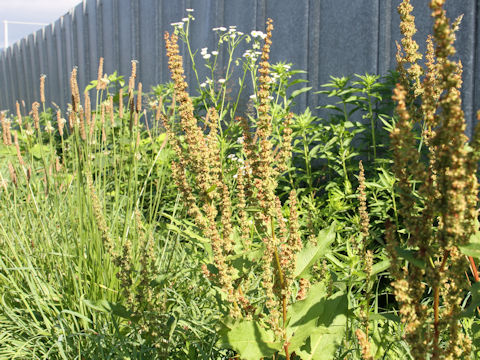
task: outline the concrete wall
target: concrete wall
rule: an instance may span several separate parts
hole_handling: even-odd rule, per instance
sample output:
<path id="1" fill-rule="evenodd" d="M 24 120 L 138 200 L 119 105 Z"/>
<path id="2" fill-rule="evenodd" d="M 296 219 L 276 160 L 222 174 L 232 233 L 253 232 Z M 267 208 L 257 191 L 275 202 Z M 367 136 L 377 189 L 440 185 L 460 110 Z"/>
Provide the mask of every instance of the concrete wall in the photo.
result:
<path id="1" fill-rule="evenodd" d="M 400 39 L 398 15 L 396 9 L 401 0 L 85 0 L 79 5 L 50 25 L 18 42 L 0 54 L 0 108 L 13 110 L 16 99 L 23 99 L 29 104 L 39 99 L 38 80 L 41 74 L 47 74 L 46 88 L 47 98 L 64 108 L 69 100 L 68 75 L 74 65 L 79 67 L 79 88 L 84 88 L 96 75 L 99 56 L 105 57 L 105 72 L 110 73 L 117 70 L 128 79 L 131 58 L 139 61 L 138 78 L 148 90 L 152 85 L 169 80 L 163 37 L 164 31 L 172 31 L 170 24 L 186 16 L 185 8 L 195 8 L 195 20 L 191 26 L 193 48 L 212 47 L 216 42 L 212 27 L 237 25 L 239 31 L 264 30 L 265 18 L 272 17 L 275 25 L 271 60 L 293 62 L 295 68 L 308 70 L 305 77 L 315 89 L 329 80 L 330 75 L 339 76 L 365 72 L 383 74 L 395 67 L 395 41 Z M 457 37 L 457 49 L 464 66 L 463 99 L 465 112 L 471 129 L 476 109 L 480 108 L 480 0 L 449 0 L 446 7 L 451 20 L 464 13 L 462 25 Z M 412 0 L 419 31 L 416 38 L 424 51 L 426 35 L 433 29 L 427 0 Z M 300 107 L 316 107 L 320 100 L 318 96 L 312 93 L 302 95 L 298 102 Z M 187 80 L 192 78 L 191 72 L 187 72 Z"/>

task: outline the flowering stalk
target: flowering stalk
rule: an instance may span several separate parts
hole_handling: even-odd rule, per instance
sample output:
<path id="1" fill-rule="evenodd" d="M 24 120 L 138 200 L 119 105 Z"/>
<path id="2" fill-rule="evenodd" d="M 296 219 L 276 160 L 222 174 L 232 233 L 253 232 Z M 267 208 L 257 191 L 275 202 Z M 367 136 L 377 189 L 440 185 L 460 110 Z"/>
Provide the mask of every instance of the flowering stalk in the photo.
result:
<path id="1" fill-rule="evenodd" d="M 462 271 L 467 265 L 465 257 L 460 254 L 459 246 L 466 244 L 475 230 L 477 195 L 476 165 L 478 160 L 477 133 L 469 148 L 465 130 L 465 121 L 461 105 L 460 93 L 462 64 L 449 58 L 455 54 L 454 41 L 458 23 L 450 25 L 443 8 L 445 0 L 432 0 L 430 5 L 434 19 L 434 37 L 427 39 L 427 71 L 420 70 L 416 64 L 419 57 L 410 37 L 414 32 L 413 19 L 405 14 L 412 10 L 408 0 L 404 0 L 399 8 L 402 18 L 401 28 L 404 35 L 403 45 L 406 55 L 398 54 L 401 77 L 392 97 L 397 104 L 396 109 L 399 119 L 391 135 L 394 154 L 394 169 L 400 190 L 400 214 L 410 235 L 406 245 L 412 248 L 419 263 L 412 262 L 402 268 L 395 246 L 394 232 L 389 228 L 386 233 L 389 251 L 392 258 L 392 270 L 394 293 L 400 305 L 400 313 L 406 325 L 406 339 L 410 343 L 413 357 L 417 359 L 425 359 L 429 353 L 432 359 L 459 358 L 470 354 L 470 341 L 461 331 L 458 320 L 464 293 L 468 285 Z M 425 121 L 424 136 L 428 159 L 427 167 L 422 163 L 412 131 L 416 122 Z M 426 285 L 433 290 L 433 307 L 429 308 L 422 301 Z M 441 335 L 448 339 L 445 348 L 440 345 Z M 422 184 L 416 192 L 413 180 Z M 405 71 L 407 62 L 413 65 Z M 420 84 L 420 76 L 426 74 Z"/>
<path id="2" fill-rule="evenodd" d="M 194 220 L 199 229 L 211 243 L 215 265 L 218 270 L 217 278 L 227 298 L 231 317 L 251 318 L 255 312 L 246 291 L 242 290 L 245 275 L 238 272 L 228 258 L 236 249 L 234 240 L 235 228 L 240 236 L 245 250 L 250 249 L 256 239 L 256 246 L 263 244 L 263 253 L 259 275 L 265 297 L 264 306 L 269 313 L 264 318 L 265 322 L 283 342 L 286 358 L 290 359 L 287 334 L 287 309 L 292 297 L 291 288 L 294 280 L 295 256 L 302 247 L 295 191 L 290 194 L 290 217 L 288 221 L 283 217 L 282 205 L 276 194 L 278 175 L 284 171 L 291 155 L 292 133 L 290 127 L 292 115 L 286 117 L 281 146 L 273 150 L 272 138 L 271 85 L 269 57 L 273 25 L 269 18 L 261 56 L 258 98 L 258 119 L 253 130 L 247 120 L 239 118 L 244 136 L 236 141 L 242 144 L 244 158 L 238 159 L 233 153 L 226 158 L 242 163 L 233 178 L 235 186 L 230 186 L 222 166 L 222 143 L 223 137 L 219 121 L 220 115 L 213 106 L 203 118 L 194 115 L 193 102 L 186 90 L 188 85 L 185 81 L 182 61 L 177 44 L 179 27 L 173 35 L 166 33 L 165 37 L 169 67 L 174 85 L 174 99 L 177 104 L 180 129 L 184 138 L 184 143 L 180 142 L 175 130 L 175 112 L 169 115 L 161 114 L 171 146 L 177 155 L 177 159 L 172 165 L 173 176 L 186 204 L 187 212 Z M 247 212 L 247 208 L 257 209 L 253 217 Z M 212 278 L 209 272 L 203 269 L 208 278 Z M 309 286 L 303 281 L 303 288 Z"/>

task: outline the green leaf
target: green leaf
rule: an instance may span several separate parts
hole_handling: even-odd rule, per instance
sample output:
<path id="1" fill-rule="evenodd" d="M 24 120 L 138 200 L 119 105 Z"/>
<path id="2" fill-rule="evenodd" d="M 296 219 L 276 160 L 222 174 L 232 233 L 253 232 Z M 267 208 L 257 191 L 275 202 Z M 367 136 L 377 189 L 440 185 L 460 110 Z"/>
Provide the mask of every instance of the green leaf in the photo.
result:
<path id="1" fill-rule="evenodd" d="M 464 317 L 470 317 L 474 315 L 476 310 L 476 308 L 480 306 L 480 282 L 475 282 L 477 283 L 472 284 L 471 291 L 472 298 L 470 303 L 468 307 L 462 312 L 461 316 Z"/>
<path id="2" fill-rule="evenodd" d="M 477 232 L 471 236 L 468 244 L 461 246 L 459 246 L 460 251 L 465 255 L 470 256 L 477 258 L 480 258 L 480 232 Z"/>
<path id="3" fill-rule="evenodd" d="M 40 159 L 44 158 L 50 154 L 52 149 L 48 146 L 47 145 L 35 144 L 30 150 L 30 152 L 35 158 Z"/>
<path id="4" fill-rule="evenodd" d="M 290 95 L 289 99 L 292 99 L 305 92 L 307 92 L 313 88 L 311 87 L 305 87 L 300 89 L 299 89 L 292 92 L 291 97 Z"/>
<path id="5" fill-rule="evenodd" d="M 131 311 L 127 310 L 123 305 L 115 303 L 110 302 L 104 299 L 102 299 L 94 303 L 88 300 L 82 300 L 86 305 L 91 308 L 98 311 L 109 313 L 116 316 L 131 320 L 135 320 Z"/>
<path id="6" fill-rule="evenodd" d="M 289 311 L 291 315 L 287 330 L 290 345 L 289 350 L 298 354 L 303 359 L 332 359 L 335 352 L 336 352 L 338 343 L 342 340 L 346 323 L 346 313 L 348 309 L 348 302 L 346 294 L 342 292 L 338 292 L 331 297 L 327 297 L 326 286 L 322 283 L 318 283 L 311 287 L 306 298 L 292 305 Z"/>
<path id="7" fill-rule="evenodd" d="M 273 331 L 262 328 L 255 321 L 241 320 L 231 325 L 223 324 L 223 328 L 219 332 L 220 342 L 221 346 L 230 348 L 237 352 L 240 355 L 241 359 L 250 360 L 258 360 L 263 357 L 272 357 L 281 347 L 281 342 L 275 342 L 275 337 Z"/>
<path id="8" fill-rule="evenodd" d="M 371 276 L 375 275 L 388 269 L 389 269 L 390 265 L 390 260 L 387 259 L 374 264 L 372 267 L 371 274 Z M 365 273 L 362 273 L 359 277 L 359 279 L 365 278 Z"/>
<path id="9" fill-rule="evenodd" d="M 426 262 L 422 259 L 417 257 L 418 251 L 413 249 L 408 249 L 397 247 L 396 250 L 398 256 L 408 261 L 412 264 L 420 268 L 425 269 L 426 265 Z"/>
<path id="10" fill-rule="evenodd" d="M 296 256 L 296 266 L 294 274 L 295 277 L 303 277 L 307 276 L 310 269 L 320 257 L 325 255 L 328 251 L 331 244 L 335 239 L 335 224 L 333 223 L 330 227 L 321 231 L 320 232 L 317 237 L 317 244 L 308 243 Z"/>

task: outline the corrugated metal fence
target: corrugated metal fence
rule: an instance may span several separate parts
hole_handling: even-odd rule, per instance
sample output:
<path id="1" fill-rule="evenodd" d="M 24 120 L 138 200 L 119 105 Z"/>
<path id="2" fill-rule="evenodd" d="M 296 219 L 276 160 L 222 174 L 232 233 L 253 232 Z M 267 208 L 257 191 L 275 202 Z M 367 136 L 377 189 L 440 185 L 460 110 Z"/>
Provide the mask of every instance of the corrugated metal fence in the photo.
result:
<path id="1" fill-rule="evenodd" d="M 275 23 L 271 60 L 292 62 L 296 68 L 308 70 L 305 77 L 315 89 L 329 80 L 330 75 L 337 76 L 369 72 L 383 75 L 395 67 L 395 41 L 400 38 L 396 8 L 401 0 L 102 0 L 85 0 L 53 23 L 11 46 L 0 55 L 0 108 L 13 110 L 16 99 L 23 99 L 28 104 L 39 99 L 38 80 L 41 74 L 47 74 L 46 88 L 47 98 L 64 108 L 69 100 L 68 74 L 75 65 L 79 68 L 79 86 L 83 88 L 96 77 L 99 56 L 105 57 L 105 71 L 110 74 L 115 70 L 128 77 L 131 59 L 139 60 L 138 77 L 145 89 L 169 79 L 164 47 L 163 32 L 172 30 L 170 23 L 178 21 L 186 15 L 185 8 L 193 8 L 196 19 L 191 26 L 193 48 L 213 47 L 217 40 L 211 29 L 220 26 L 237 25 L 239 31 L 263 30 L 266 18 L 271 17 Z M 464 66 L 463 98 L 466 115 L 471 127 L 475 112 L 480 106 L 480 0 L 449 0 L 446 7 L 451 20 L 464 13 L 461 28 L 457 36 L 457 49 Z M 412 0 L 419 32 L 416 38 L 424 51 L 426 34 L 431 33 L 432 23 L 427 0 Z M 300 107 L 318 105 L 319 99 L 316 94 L 303 94 L 299 101 Z M 187 81 L 194 75 L 187 71 Z"/>

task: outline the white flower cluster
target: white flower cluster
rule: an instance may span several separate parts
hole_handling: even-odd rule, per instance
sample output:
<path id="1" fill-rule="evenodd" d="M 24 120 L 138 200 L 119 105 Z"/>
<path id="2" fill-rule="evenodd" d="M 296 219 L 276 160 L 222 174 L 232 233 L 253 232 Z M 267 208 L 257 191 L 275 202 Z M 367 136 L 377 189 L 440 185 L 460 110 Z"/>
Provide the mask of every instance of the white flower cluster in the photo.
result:
<path id="1" fill-rule="evenodd" d="M 257 100 L 257 96 L 254 94 L 252 95 L 250 95 L 250 99 L 255 100 L 253 101 Z M 268 100 L 272 100 L 274 99 L 273 96 L 268 96 L 267 98 Z"/>
<path id="2" fill-rule="evenodd" d="M 258 37 L 262 39 L 262 40 L 266 38 L 267 36 L 266 34 L 261 31 L 259 31 L 253 30 L 255 31 L 251 31 L 251 35 L 253 38 L 257 38 Z"/>
<path id="3" fill-rule="evenodd" d="M 201 54 L 204 59 L 207 60 L 211 57 L 211 54 L 208 53 L 208 49 L 209 48 L 205 47 L 201 49 Z"/>
<path id="4" fill-rule="evenodd" d="M 258 58 L 261 54 L 261 52 L 260 51 L 256 51 L 251 49 L 247 50 L 246 50 L 242 56 L 246 58 L 250 59 L 254 62 L 256 62 Z"/>
<path id="5" fill-rule="evenodd" d="M 274 72 L 273 71 L 270 75 L 270 83 L 276 83 L 279 78 L 280 80 L 280 75 L 278 73 Z"/>
<path id="6" fill-rule="evenodd" d="M 230 154 L 226 157 L 229 159 L 234 162 L 238 162 L 243 164 L 244 163 L 244 159 L 239 158 L 234 154 Z"/>
<path id="7" fill-rule="evenodd" d="M 239 170 L 241 170 L 242 174 L 242 175 L 246 175 L 246 166 L 240 166 Z M 250 175 L 252 174 L 252 170 L 253 169 L 249 168 L 248 173 Z M 235 179 L 237 179 L 238 175 L 238 173 L 236 174 L 234 174 L 233 177 Z"/>
<path id="8" fill-rule="evenodd" d="M 177 28 L 181 28 L 179 29 L 183 28 L 184 23 L 182 22 L 173 22 L 175 23 L 171 23 L 170 25 Z"/>
<path id="9" fill-rule="evenodd" d="M 200 87 L 204 88 L 205 87 L 208 85 L 212 84 L 213 82 L 213 80 L 208 78 L 206 78 L 208 79 L 204 82 L 200 84 Z"/>
<path id="10" fill-rule="evenodd" d="M 233 41 L 235 39 L 237 35 L 240 36 L 244 35 L 244 33 L 236 30 L 236 26 L 229 26 L 228 34 Z"/>
<path id="11" fill-rule="evenodd" d="M 182 29 L 185 23 L 189 22 L 191 20 L 195 20 L 195 18 L 190 14 L 188 14 L 188 17 L 186 17 L 182 18 L 182 21 L 178 22 L 171 23 L 170 25 L 176 28 Z M 193 9 L 188 8 L 187 10 L 186 8 L 186 12 L 191 13 L 195 10 Z"/>

